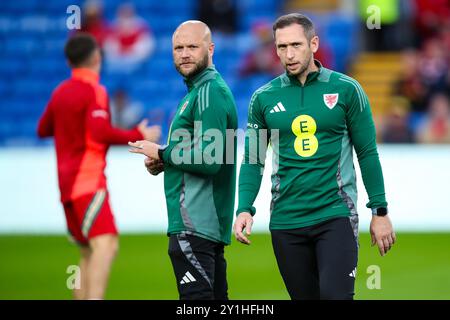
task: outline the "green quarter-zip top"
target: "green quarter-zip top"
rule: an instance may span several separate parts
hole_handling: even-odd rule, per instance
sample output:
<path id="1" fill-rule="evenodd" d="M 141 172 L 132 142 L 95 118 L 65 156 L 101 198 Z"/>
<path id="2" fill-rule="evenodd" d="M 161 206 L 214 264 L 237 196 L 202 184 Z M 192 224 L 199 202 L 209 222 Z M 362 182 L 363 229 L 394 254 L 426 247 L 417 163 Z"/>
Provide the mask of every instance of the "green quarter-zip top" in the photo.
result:
<path id="1" fill-rule="evenodd" d="M 383 176 L 376 145 L 376 133 L 368 99 L 359 83 L 346 75 L 325 68 L 316 60 L 319 71 L 310 73 L 303 86 L 295 76 L 281 75 L 259 89 L 253 94 L 249 108 L 244 160 L 241 166 L 239 178 L 239 203 L 237 213 L 244 212 L 256 213 L 253 204 L 260 187 L 265 158 L 265 149 L 269 140 L 273 151 L 272 194 L 270 229 L 290 229 L 313 225 L 335 217 L 346 216 L 357 219 L 356 206 L 357 202 L 356 175 L 353 163 L 353 147 L 356 152 L 360 166 L 363 180 L 369 199 L 367 206 L 371 208 L 386 207 Z M 261 138 L 266 136 L 270 139 L 261 142 Z M 268 131 L 267 136 L 261 131 Z"/>
<path id="2" fill-rule="evenodd" d="M 231 91 L 215 68 L 212 65 L 193 78 L 185 81 L 188 88 L 188 93 L 181 101 L 172 122 L 168 140 L 168 145 L 163 153 L 164 167 L 164 184 L 168 214 L 168 234 L 175 234 L 185 232 L 217 242 L 229 244 L 231 240 L 231 232 L 234 207 L 236 176 L 236 138 L 234 134 L 229 137 L 235 141 L 227 141 L 227 131 L 235 132 L 238 122 L 235 102 Z M 233 152 L 228 152 L 228 156 L 232 155 L 235 159 L 226 159 L 227 155 L 226 149 L 227 145 L 234 147 Z"/>

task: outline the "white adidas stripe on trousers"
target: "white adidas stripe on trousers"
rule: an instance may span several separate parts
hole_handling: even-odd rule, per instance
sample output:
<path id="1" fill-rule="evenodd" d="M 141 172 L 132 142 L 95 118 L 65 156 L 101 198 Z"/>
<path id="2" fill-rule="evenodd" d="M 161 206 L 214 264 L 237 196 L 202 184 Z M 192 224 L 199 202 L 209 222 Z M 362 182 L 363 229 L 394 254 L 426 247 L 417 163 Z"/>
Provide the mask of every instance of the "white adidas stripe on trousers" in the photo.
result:
<path id="1" fill-rule="evenodd" d="M 195 282 L 196 280 L 189 271 L 187 271 L 180 282 L 180 284 L 190 283 L 191 282 Z"/>

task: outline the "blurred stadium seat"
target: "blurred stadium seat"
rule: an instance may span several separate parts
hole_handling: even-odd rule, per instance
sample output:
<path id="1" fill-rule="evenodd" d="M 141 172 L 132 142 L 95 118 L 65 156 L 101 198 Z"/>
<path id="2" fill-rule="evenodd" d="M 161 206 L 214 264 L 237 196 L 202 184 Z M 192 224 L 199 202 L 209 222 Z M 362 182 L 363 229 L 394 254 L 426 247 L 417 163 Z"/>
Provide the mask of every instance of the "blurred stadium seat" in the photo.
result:
<path id="1" fill-rule="evenodd" d="M 36 123 L 52 91 L 58 83 L 70 75 L 63 54 L 64 43 L 70 33 L 66 28 L 65 20 L 68 16 L 66 10 L 69 5 L 75 4 L 82 7 L 82 1 L 67 0 L 55 1 L 22 0 L 22 1 L 4 1 L 0 15 L 0 74 L 2 79 L 8 79 L 0 84 L 0 97 L 2 101 L 0 124 L 0 145 L 7 145 L 18 137 L 22 139 L 29 139 L 30 143 L 39 143 L 35 136 Z M 168 124 L 180 98 L 186 93 L 186 88 L 173 67 L 171 49 L 171 35 L 178 24 L 185 20 L 196 18 L 196 0 L 181 1 L 173 0 L 158 1 L 142 0 L 133 0 L 139 15 L 148 22 L 155 36 L 156 48 L 152 58 L 140 68 L 132 78 L 124 83 L 120 76 L 102 73 L 102 80 L 111 94 L 120 87 L 125 88 L 133 98 L 139 101 L 145 106 L 147 115 L 162 121 L 163 131 L 168 129 Z M 247 109 L 251 93 L 271 78 L 264 76 L 256 76 L 244 79 L 238 79 L 237 68 L 243 56 L 252 46 L 251 28 L 254 23 L 262 20 L 272 23 L 282 9 L 279 1 L 273 0 L 264 1 L 250 0 L 238 1 L 239 23 L 239 32 L 230 36 L 215 34 L 214 39 L 216 46 L 214 62 L 217 68 L 230 85 L 237 102 L 240 126 L 244 128 L 247 117 Z M 335 47 L 336 65 L 338 70 L 344 70 L 352 48 L 348 35 L 355 30 L 355 21 L 347 17 L 340 17 L 330 12 L 330 19 L 320 18 L 326 25 L 322 26 L 324 41 L 331 41 L 330 46 Z M 105 18 L 110 21 L 114 18 L 119 0 L 103 1 Z"/>

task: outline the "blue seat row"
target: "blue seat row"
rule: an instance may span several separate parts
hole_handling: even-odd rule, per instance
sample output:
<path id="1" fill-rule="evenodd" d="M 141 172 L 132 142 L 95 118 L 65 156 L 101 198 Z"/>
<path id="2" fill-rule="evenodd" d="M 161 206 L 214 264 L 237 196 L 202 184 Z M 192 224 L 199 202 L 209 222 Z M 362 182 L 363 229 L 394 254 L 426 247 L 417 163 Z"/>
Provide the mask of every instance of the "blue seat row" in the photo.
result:
<path id="1" fill-rule="evenodd" d="M 0 78 L 8 80 L 0 82 L 0 145 L 19 139 L 29 139 L 30 143 L 41 143 L 35 136 L 37 122 L 55 86 L 62 80 L 70 76 L 62 51 L 69 32 L 65 28 L 66 7 L 71 4 L 82 5 L 84 1 L 64 0 L 43 2 L 39 0 L 23 0 L 19 1 L 5 1 L 0 12 Z M 102 81 L 108 89 L 111 97 L 117 89 L 125 89 L 133 99 L 141 102 L 146 110 L 145 115 L 154 123 L 160 123 L 163 127 L 163 132 L 167 132 L 172 117 L 177 107 L 178 102 L 186 93 L 186 87 L 172 64 L 172 32 L 181 21 L 195 18 L 196 0 L 185 1 L 171 0 L 160 1 L 134 0 L 138 12 L 150 25 L 156 38 L 155 52 L 149 60 L 130 77 L 109 73 L 105 70 L 102 74 Z M 247 119 L 247 111 L 252 92 L 270 80 L 270 76 L 257 75 L 242 79 L 238 77 L 237 70 L 244 54 L 256 46 L 250 31 L 254 23 L 261 21 L 273 22 L 278 15 L 280 2 L 276 0 L 237 0 L 239 15 L 239 33 L 230 36 L 214 34 L 215 50 L 214 62 L 234 94 L 238 108 L 239 126 L 245 127 Z M 336 69 L 344 70 L 349 57 L 355 49 L 355 44 L 351 40 L 357 29 L 357 20 L 337 14 L 313 17 L 318 23 L 322 39 L 332 48 L 336 62 Z M 113 18 L 121 1 L 117 0 L 104 1 L 106 17 Z"/>

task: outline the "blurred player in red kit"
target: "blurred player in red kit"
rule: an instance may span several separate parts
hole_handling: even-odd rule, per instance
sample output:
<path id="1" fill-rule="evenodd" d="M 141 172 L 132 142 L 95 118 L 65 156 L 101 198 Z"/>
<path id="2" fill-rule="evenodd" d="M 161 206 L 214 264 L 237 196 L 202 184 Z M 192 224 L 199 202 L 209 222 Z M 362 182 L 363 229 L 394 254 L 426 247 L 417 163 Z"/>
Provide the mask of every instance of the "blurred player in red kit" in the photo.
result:
<path id="1" fill-rule="evenodd" d="M 113 127 L 110 122 L 110 115 L 107 91 L 99 82 L 99 75 L 102 59 L 99 47 L 92 36 L 80 33 L 69 39 L 65 46 L 65 55 L 72 70 L 72 77 L 64 81 L 55 89 L 44 113 L 39 121 L 38 132 L 39 137 L 54 136 L 57 158 L 59 186 L 68 229 L 72 239 L 80 245 L 80 287 L 74 290 L 74 299 L 103 299 L 109 276 L 110 269 L 118 248 L 118 233 L 109 202 L 106 179 L 104 172 L 106 165 L 106 154 L 110 144 L 125 144 L 129 141 L 144 139 L 157 142 L 161 133 L 159 126 L 147 127 L 147 120 L 143 120 L 135 129 L 124 130 Z"/>

